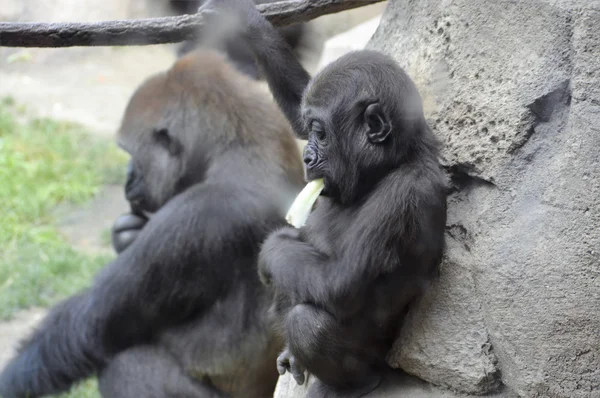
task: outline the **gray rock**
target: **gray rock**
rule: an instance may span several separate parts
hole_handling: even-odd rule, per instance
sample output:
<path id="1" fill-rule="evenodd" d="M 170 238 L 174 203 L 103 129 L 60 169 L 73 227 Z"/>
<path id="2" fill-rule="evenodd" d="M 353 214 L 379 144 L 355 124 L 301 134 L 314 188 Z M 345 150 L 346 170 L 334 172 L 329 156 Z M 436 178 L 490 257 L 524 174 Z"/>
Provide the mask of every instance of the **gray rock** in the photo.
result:
<path id="1" fill-rule="evenodd" d="M 413 377 L 399 371 L 394 374 L 389 374 L 379 387 L 374 391 L 363 397 L 366 398 L 397 398 L 401 397 L 412 398 L 459 398 L 465 396 L 436 388 L 414 377 Z M 300 387 L 288 373 L 280 378 L 273 398 L 305 398 L 308 388 L 314 382 L 314 378 L 309 377 L 308 382 Z M 488 395 L 488 398 L 516 398 L 514 394 L 506 391 L 501 391 L 494 394 Z"/>
<path id="2" fill-rule="evenodd" d="M 323 46 L 323 51 L 317 69 L 319 70 L 343 55 L 349 52 L 362 49 L 366 46 L 380 23 L 381 15 L 378 15 L 344 32 L 332 37 L 325 42 Z"/>
<path id="3" fill-rule="evenodd" d="M 430 123 L 444 143 L 443 157 L 457 190 L 450 199 L 448 234 L 448 253 L 431 291 L 415 306 L 389 358 L 389 363 L 432 383 L 466 393 L 486 393 L 504 385 L 523 397 L 600 397 L 600 28 L 600 1 L 566 1 L 426 0 L 417 2 L 391 1 L 369 46 L 393 55 L 419 85 Z"/>
<path id="4" fill-rule="evenodd" d="M 368 21 L 381 15 L 386 7 L 387 1 L 377 3 L 337 13 L 325 15 L 308 22 L 304 37 L 301 43 L 300 52 L 302 63 L 312 75 L 319 70 L 322 59 L 321 55 L 331 54 L 331 49 L 326 48 L 325 42 L 350 30 Z M 363 47 L 372 34 L 374 29 L 370 29 L 369 36 L 364 40 Z"/>
<path id="5" fill-rule="evenodd" d="M 388 363 L 395 368 L 401 368 L 423 379 L 444 387 L 464 392 L 477 394 L 495 390 L 499 384 L 499 372 L 496 366 L 497 360 L 492 350 L 479 300 L 473 300 L 477 295 L 473 271 L 462 266 L 469 255 L 466 245 L 453 240 L 454 233 L 462 237 L 463 231 L 459 224 L 451 224 L 451 235 L 448 236 L 448 255 L 441 267 L 441 276 L 410 313 L 406 321 L 409 327 L 403 328 L 389 356 Z"/>

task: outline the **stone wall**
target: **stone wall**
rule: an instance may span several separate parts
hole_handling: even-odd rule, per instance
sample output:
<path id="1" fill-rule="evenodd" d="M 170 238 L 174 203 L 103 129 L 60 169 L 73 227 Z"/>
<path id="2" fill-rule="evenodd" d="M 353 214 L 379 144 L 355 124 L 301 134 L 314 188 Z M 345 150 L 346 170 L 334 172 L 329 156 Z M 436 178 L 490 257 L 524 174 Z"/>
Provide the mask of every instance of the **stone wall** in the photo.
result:
<path id="1" fill-rule="evenodd" d="M 551 1 L 438 0 L 432 1 L 406 1 L 391 3 L 370 46 L 392 54 L 419 84 L 432 126 L 445 144 L 444 159 L 459 191 L 451 196 L 448 225 L 448 254 L 442 266 L 440 281 L 414 310 L 389 359 L 390 363 L 437 385 L 471 393 L 484 393 L 504 384 L 521 396 L 581 397 L 600 396 L 600 127 L 600 1 Z"/>

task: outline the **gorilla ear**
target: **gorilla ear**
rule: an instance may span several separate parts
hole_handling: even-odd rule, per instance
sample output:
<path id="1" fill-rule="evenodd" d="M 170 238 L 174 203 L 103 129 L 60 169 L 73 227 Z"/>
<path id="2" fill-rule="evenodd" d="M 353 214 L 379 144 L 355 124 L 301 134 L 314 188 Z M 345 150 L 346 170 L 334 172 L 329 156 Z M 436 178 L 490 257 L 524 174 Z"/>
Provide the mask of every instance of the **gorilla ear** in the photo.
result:
<path id="1" fill-rule="evenodd" d="M 173 137 L 169 133 L 168 129 L 164 128 L 156 129 L 152 132 L 157 143 L 163 147 L 168 150 L 171 155 L 176 155 L 180 153 L 181 147 L 178 141 Z"/>
<path id="2" fill-rule="evenodd" d="M 377 103 L 373 103 L 367 107 L 364 113 L 364 122 L 367 129 L 367 139 L 373 144 L 381 144 L 387 139 L 391 132 L 391 124 L 380 105 Z"/>

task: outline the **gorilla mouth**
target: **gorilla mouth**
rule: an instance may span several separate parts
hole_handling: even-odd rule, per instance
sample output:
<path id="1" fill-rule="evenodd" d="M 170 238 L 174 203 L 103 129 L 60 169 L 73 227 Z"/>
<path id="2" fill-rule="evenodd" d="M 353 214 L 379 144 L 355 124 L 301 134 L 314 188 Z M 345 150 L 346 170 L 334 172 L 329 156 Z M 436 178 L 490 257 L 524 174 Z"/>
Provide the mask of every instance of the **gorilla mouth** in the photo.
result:
<path id="1" fill-rule="evenodd" d="M 331 182 L 331 180 L 325 177 L 316 177 L 318 178 L 322 178 L 323 180 L 323 188 L 320 194 L 320 196 L 326 197 L 329 198 L 334 198 L 338 196 L 339 196 L 339 190 L 338 190 L 336 185 Z"/>
<path id="2" fill-rule="evenodd" d="M 132 214 L 143 215 L 145 208 L 143 199 L 139 198 L 127 198 L 130 204 Z"/>
<path id="3" fill-rule="evenodd" d="M 309 168 L 305 167 L 305 179 L 308 183 L 317 179 L 322 179 L 325 183 L 325 179 L 324 174 L 314 168 Z"/>
<path id="4" fill-rule="evenodd" d="M 319 173 L 314 171 L 310 171 L 306 170 L 305 178 L 307 182 L 308 183 L 309 183 L 316 180 L 321 179 L 323 180 L 323 187 L 319 196 L 330 197 L 332 194 L 332 188 L 330 182 L 328 178 Z"/>
<path id="5" fill-rule="evenodd" d="M 309 176 L 307 175 L 305 179 L 307 183 L 310 183 L 315 181 L 316 180 L 322 179 L 323 183 L 323 187 L 319 195 L 320 196 L 330 196 L 326 193 L 329 192 L 329 186 L 328 182 L 325 177 L 314 175 Z"/>
<path id="6" fill-rule="evenodd" d="M 145 218 L 149 219 L 151 215 L 152 215 L 158 210 L 151 206 L 146 202 L 144 198 L 135 197 L 137 198 L 128 199 L 130 205 L 131 213 L 139 216 Z"/>
<path id="7" fill-rule="evenodd" d="M 331 185 L 330 181 L 327 177 L 321 176 L 316 176 L 312 178 L 308 181 L 312 181 L 318 179 L 322 179 L 323 181 L 323 188 L 321 191 L 320 196 L 329 197 L 331 197 L 333 193 L 332 185 Z"/>
<path id="8" fill-rule="evenodd" d="M 323 177 L 324 186 L 320 194 L 320 196 L 329 197 L 331 196 L 331 190 L 329 185 L 325 179 Z"/>
<path id="9" fill-rule="evenodd" d="M 296 228 L 300 228 L 304 225 L 310 214 L 320 194 L 324 187 L 322 179 L 315 179 L 317 180 L 310 181 L 298 195 L 292 204 L 286 216 L 286 221 Z"/>

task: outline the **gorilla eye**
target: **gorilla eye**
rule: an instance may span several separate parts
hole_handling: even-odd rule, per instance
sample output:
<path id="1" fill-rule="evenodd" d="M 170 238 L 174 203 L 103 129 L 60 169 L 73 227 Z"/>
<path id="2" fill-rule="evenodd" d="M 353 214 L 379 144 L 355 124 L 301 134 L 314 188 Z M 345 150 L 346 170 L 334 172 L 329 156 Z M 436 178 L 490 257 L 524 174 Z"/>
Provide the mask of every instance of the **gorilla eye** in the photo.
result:
<path id="1" fill-rule="evenodd" d="M 321 141 L 325 139 L 326 137 L 325 131 L 323 127 L 319 122 L 315 121 L 313 121 L 311 125 L 311 128 L 312 132 L 316 135 L 317 139 L 321 140 Z"/>
<path id="2" fill-rule="evenodd" d="M 171 138 L 167 129 L 165 128 L 161 128 L 163 129 L 158 129 L 154 130 L 154 136 L 157 142 L 161 145 L 166 148 L 170 148 L 171 142 Z"/>

